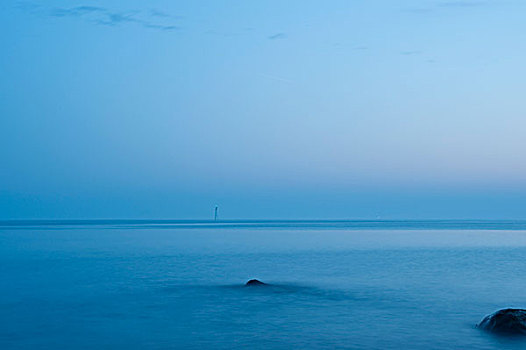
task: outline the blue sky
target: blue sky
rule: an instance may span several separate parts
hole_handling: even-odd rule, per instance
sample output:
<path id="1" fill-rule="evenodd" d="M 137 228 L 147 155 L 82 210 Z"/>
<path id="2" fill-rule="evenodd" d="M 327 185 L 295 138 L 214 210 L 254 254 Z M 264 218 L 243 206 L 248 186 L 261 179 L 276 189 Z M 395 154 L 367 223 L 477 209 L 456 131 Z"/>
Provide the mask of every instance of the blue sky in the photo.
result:
<path id="1" fill-rule="evenodd" d="M 210 218 L 217 203 L 223 218 L 523 218 L 526 199 L 526 109 L 523 97 L 526 85 L 526 3 L 522 1 L 265 1 L 63 1 L 53 0 L 28 2 L 4 1 L 0 5 L 0 166 L 0 218 Z"/>

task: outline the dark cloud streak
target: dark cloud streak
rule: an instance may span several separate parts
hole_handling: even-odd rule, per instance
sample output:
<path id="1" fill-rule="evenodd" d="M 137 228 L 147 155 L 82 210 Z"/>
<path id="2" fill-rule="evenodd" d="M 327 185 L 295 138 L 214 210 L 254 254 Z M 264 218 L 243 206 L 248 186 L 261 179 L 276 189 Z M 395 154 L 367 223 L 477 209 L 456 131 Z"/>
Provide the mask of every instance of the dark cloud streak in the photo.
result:
<path id="1" fill-rule="evenodd" d="M 284 33 L 276 33 L 276 34 L 269 36 L 268 39 L 273 40 L 282 39 L 286 38 L 286 34 Z"/>
<path id="2" fill-rule="evenodd" d="M 56 17 L 71 17 L 81 19 L 97 25 L 114 26 L 126 24 L 135 24 L 145 28 L 166 31 L 179 29 L 179 27 L 173 24 L 165 22 L 172 16 L 160 11 L 151 11 L 145 14 L 138 11 L 132 12 L 113 11 L 107 8 L 94 6 L 84 5 L 68 8 L 55 7 L 53 8 L 47 8 L 31 3 L 19 3 L 19 8 L 32 12 L 39 9 L 38 13 Z"/>
<path id="3" fill-rule="evenodd" d="M 104 8 L 88 6 L 80 6 L 76 7 L 67 9 L 61 8 L 54 8 L 50 11 L 51 16 L 60 17 L 65 17 L 70 16 L 75 17 L 79 17 L 87 14 L 94 13 L 104 14 L 106 11 Z"/>

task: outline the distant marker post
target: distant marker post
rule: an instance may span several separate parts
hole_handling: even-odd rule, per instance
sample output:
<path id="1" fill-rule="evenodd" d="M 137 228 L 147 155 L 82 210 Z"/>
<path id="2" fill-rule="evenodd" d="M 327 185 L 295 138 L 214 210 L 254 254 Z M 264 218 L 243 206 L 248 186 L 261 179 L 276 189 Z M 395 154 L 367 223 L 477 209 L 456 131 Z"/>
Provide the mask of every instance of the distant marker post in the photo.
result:
<path id="1" fill-rule="evenodd" d="M 218 213 L 218 207 L 216 204 L 214 211 L 214 221 L 217 221 Z"/>

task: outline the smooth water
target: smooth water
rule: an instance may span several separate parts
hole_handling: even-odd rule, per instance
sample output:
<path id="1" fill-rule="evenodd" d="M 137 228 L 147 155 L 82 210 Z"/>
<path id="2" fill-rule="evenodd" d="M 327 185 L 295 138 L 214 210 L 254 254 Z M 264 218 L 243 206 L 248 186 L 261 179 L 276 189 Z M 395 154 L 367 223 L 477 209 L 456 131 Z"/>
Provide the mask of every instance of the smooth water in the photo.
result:
<path id="1" fill-rule="evenodd" d="M 526 338 L 494 336 L 477 329 L 475 325 L 487 314 L 504 307 L 526 307 L 526 224 L 519 222 L 377 222 L 264 222 L 224 223 L 143 221 L 139 222 L 105 221 L 97 222 L 0 222 L 0 349 L 91 349 L 95 348 L 212 349 L 260 348 L 265 349 L 317 348 L 385 349 L 526 349 Z M 243 286 L 246 280 L 257 278 L 272 285 L 253 288 Z"/>

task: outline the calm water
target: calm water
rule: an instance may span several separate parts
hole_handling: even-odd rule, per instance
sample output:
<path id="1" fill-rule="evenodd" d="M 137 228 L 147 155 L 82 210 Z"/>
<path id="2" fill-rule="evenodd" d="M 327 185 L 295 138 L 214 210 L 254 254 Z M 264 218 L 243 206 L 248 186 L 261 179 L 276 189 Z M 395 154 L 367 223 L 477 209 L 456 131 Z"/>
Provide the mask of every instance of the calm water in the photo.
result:
<path id="1" fill-rule="evenodd" d="M 318 348 L 385 349 L 525 349 L 526 338 L 495 337 L 476 329 L 474 325 L 487 314 L 504 307 L 526 307 L 526 223 L 522 222 L 295 222 L 225 222 L 221 223 L 157 221 L 100 221 L 92 222 L 0 222 L 0 349 L 153 348 L 215 349 L 258 348 L 265 349 Z M 253 277 L 273 285 L 261 288 L 246 288 L 242 285 Z"/>

